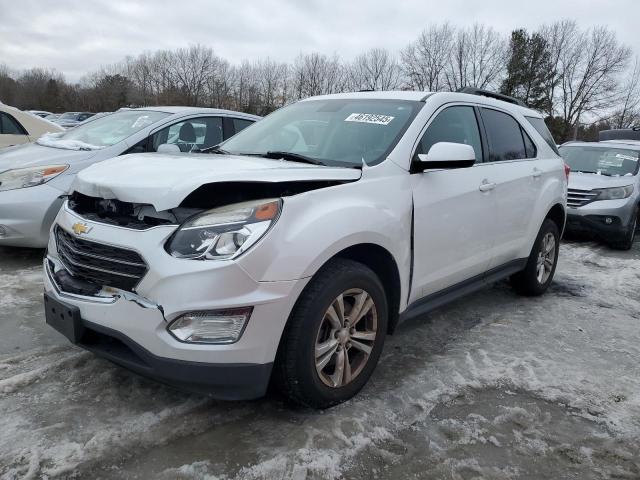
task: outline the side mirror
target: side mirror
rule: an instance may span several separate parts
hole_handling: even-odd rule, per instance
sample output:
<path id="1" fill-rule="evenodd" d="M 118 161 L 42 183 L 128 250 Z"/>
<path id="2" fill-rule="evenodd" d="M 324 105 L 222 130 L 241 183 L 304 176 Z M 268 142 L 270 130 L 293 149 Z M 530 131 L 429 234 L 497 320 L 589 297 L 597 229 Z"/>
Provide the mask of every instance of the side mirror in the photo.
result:
<path id="1" fill-rule="evenodd" d="M 465 168 L 473 166 L 476 160 L 475 152 L 472 146 L 466 144 L 446 142 L 438 142 L 432 146 L 427 154 L 419 154 L 416 166 L 419 171 L 423 171 L 429 169 L 442 169 Z"/>
<path id="2" fill-rule="evenodd" d="M 181 153 L 180 147 L 176 146 L 178 145 L 165 143 L 158 146 L 157 150 L 157 154 L 158 153 L 172 154 Z"/>

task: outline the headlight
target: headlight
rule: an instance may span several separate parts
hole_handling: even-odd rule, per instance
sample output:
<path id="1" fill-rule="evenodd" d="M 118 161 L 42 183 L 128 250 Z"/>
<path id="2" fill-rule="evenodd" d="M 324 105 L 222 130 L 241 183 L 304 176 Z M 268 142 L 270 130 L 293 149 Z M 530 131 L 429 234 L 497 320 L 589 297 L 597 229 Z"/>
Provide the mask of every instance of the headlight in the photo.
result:
<path id="1" fill-rule="evenodd" d="M 623 199 L 629 197 L 633 193 L 634 189 L 634 185 L 630 185 L 622 187 L 617 187 L 601 189 L 594 190 L 600 193 L 596 198 L 596 200 L 606 200 Z"/>
<path id="2" fill-rule="evenodd" d="M 15 169 L 6 171 L 0 174 L 0 191 L 12 190 L 40 185 L 45 183 L 54 178 L 63 172 L 68 169 L 69 165 L 48 165 L 46 166 L 41 166 Z"/>
<path id="3" fill-rule="evenodd" d="M 167 251 L 174 257 L 206 260 L 226 259 L 236 257 L 256 243 L 277 219 L 281 210 L 281 200 L 277 199 L 244 202 L 218 208 L 200 214 L 186 221 L 169 240 L 166 247 Z"/>

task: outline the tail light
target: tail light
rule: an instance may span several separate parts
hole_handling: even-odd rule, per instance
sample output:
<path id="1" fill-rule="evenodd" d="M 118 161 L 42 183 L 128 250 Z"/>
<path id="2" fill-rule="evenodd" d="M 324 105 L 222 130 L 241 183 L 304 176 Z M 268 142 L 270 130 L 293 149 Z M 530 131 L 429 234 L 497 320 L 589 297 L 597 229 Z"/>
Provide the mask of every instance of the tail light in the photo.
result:
<path id="1" fill-rule="evenodd" d="M 567 181 L 568 181 L 570 172 L 571 170 L 570 166 L 568 164 L 564 163 L 564 170 Z"/>

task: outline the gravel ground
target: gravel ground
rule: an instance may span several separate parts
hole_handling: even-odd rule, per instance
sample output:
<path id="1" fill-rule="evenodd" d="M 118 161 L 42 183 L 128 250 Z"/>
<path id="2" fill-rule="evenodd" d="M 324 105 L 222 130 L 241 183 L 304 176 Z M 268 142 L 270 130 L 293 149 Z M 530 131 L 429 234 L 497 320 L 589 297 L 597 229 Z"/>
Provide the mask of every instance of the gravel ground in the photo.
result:
<path id="1" fill-rule="evenodd" d="M 380 365 L 365 390 L 350 402 L 323 412 L 286 407 L 275 395 L 255 402 L 227 403 L 182 393 L 141 378 L 65 343 L 65 339 L 44 324 L 41 302 L 40 252 L 0 248 L 0 478 L 281 479 L 330 478 L 371 479 L 449 478 L 453 479 L 640 478 L 640 242 L 629 252 L 616 252 L 593 243 L 564 243 L 555 282 L 543 298 L 519 298 L 502 282 L 423 318 L 404 323 L 387 342 Z"/>

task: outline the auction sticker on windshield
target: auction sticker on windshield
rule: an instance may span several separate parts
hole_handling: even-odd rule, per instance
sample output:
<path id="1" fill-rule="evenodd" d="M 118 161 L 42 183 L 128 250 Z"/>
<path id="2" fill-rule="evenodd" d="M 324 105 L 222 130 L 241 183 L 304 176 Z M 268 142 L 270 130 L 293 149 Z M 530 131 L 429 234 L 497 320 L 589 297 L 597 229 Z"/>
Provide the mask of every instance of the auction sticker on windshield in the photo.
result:
<path id="1" fill-rule="evenodd" d="M 354 122 L 375 124 L 382 125 L 387 125 L 396 117 L 384 115 L 379 114 L 357 113 L 352 113 L 344 120 L 347 122 Z"/>

